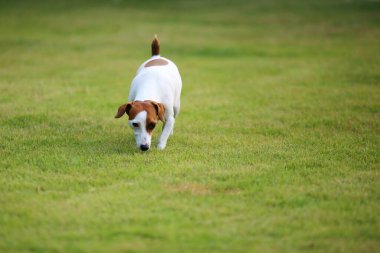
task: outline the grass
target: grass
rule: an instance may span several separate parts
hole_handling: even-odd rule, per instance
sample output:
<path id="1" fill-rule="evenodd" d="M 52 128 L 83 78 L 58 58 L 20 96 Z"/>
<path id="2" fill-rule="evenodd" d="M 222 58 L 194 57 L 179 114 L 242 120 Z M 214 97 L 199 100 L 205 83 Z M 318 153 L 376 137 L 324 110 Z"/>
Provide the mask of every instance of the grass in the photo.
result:
<path id="1" fill-rule="evenodd" d="M 380 245 L 379 129 L 380 85 L 380 4 L 375 1 L 195 1 L 0 1 L 0 252 L 378 252 Z M 176 123 L 175 135 L 171 138 L 165 151 L 152 150 L 142 153 L 135 148 L 134 140 L 125 118 L 116 121 L 113 117 L 118 106 L 127 100 L 130 83 L 138 67 L 149 55 L 149 44 L 155 32 L 160 36 L 163 55 L 177 62 L 183 78 L 182 107 Z M 157 144 L 158 130 L 152 139 Z"/>

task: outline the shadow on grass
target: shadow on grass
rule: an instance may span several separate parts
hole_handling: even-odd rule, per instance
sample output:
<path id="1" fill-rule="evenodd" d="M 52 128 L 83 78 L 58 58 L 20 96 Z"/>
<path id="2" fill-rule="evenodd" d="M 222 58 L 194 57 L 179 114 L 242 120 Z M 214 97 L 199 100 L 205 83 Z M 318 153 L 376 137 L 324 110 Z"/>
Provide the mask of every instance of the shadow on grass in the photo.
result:
<path id="1" fill-rule="evenodd" d="M 111 163 L 131 158 L 142 152 L 136 148 L 135 140 L 132 132 L 126 124 L 114 124 L 109 121 L 102 122 L 92 119 L 68 119 L 49 117 L 46 115 L 20 115 L 0 120 L 0 128 L 4 136 L 0 151 L 5 154 L 6 160 L 3 162 L 11 167 L 21 165 L 36 166 L 40 168 L 55 169 L 69 166 L 79 167 L 84 165 L 94 167 L 105 167 Z"/>

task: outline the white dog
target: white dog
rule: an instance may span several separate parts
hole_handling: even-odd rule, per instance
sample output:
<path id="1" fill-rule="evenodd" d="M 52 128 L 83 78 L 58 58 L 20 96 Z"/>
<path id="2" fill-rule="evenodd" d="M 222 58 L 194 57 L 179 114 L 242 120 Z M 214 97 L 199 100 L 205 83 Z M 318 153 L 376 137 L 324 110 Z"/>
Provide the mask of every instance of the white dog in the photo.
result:
<path id="1" fill-rule="evenodd" d="M 173 133 L 175 118 L 178 114 L 180 110 L 180 97 L 182 85 L 182 81 L 177 67 L 172 61 L 160 56 L 160 44 L 156 35 L 151 45 L 152 49 L 152 57 L 143 63 L 138 70 L 135 78 L 133 79 L 129 96 L 129 103 L 120 106 L 115 118 L 120 118 L 126 113 L 129 117 L 129 126 L 133 129 L 137 147 L 144 151 L 148 150 L 151 145 L 151 139 L 153 131 L 157 124 L 158 120 L 164 122 L 163 130 L 158 143 L 158 149 L 165 149 L 169 135 Z"/>

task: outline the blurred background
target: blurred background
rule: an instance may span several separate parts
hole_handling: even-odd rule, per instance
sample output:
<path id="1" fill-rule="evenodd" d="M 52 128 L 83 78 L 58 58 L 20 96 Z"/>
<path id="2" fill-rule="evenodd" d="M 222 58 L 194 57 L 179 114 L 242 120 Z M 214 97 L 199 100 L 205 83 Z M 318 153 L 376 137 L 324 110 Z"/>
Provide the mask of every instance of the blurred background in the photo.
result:
<path id="1" fill-rule="evenodd" d="M 178 0 L 114 0 L 74 1 L 0 0 L 0 252 L 298 252 L 379 252 L 379 186 L 380 30 L 380 2 L 369 0 L 236 0 L 232 1 Z M 161 41 L 161 54 L 177 63 L 183 80 L 181 112 L 176 122 L 175 134 L 163 153 L 153 149 L 143 155 L 137 150 L 125 117 L 119 120 L 113 118 L 119 105 L 127 102 L 130 83 L 141 63 L 150 57 L 150 44 L 155 33 Z M 157 143 L 158 128 L 152 143 Z"/>

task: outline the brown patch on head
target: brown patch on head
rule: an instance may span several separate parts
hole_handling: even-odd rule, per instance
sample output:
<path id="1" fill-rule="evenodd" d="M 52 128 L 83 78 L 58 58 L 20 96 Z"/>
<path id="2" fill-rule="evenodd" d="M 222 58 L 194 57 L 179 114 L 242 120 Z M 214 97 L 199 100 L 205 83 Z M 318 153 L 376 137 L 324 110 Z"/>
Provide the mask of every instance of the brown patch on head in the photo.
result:
<path id="1" fill-rule="evenodd" d="M 158 103 L 150 100 L 146 100 L 145 102 L 149 102 L 155 107 L 159 120 L 162 120 L 160 121 L 165 122 L 165 108 L 163 104 L 162 103 Z"/>
<path id="2" fill-rule="evenodd" d="M 161 119 L 160 112 L 162 110 L 156 108 L 164 108 L 164 107 L 161 103 L 157 103 L 152 101 L 133 101 L 135 102 L 131 102 L 131 108 L 127 111 L 128 117 L 129 115 L 129 120 L 133 120 L 136 116 L 136 115 L 142 111 L 146 111 L 147 113 L 146 125 L 146 129 L 149 134 L 153 134 L 152 133 L 156 125 L 158 120 Z"/>
<path id="3" fill-rule="evenodd" d="M 168 61 L 167 61 L 163 59 L 159 58 L 160 59 L 155 59 L 146 63 L 144 66 L 145 67 L 159 66 L 168 65 Z"/>

